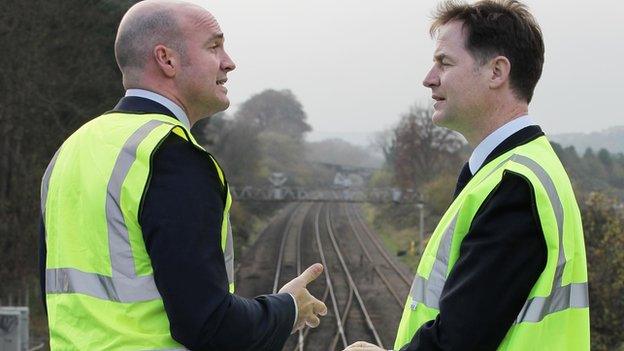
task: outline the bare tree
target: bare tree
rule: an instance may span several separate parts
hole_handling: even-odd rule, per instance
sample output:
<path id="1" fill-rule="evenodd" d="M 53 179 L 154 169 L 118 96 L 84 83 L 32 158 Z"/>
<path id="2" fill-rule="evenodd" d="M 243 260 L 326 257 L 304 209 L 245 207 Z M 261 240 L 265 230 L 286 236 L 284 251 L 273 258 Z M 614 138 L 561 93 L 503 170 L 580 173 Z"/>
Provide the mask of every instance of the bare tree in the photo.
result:
<path id="1" fill-rule="evenodd" d="M 434 125 L 432 119 L 433 111 L 429 108 L 425 108 L 415 105 L 402 118 L 399 124 L 394 130 L 392 143 L 388 149 L 387 153 L 391 153 L 397 181 L 401 186 L 409 188 L 419 188 L 426 183 L 432 180 L 438 175 L 453 169 L 454 173 L 460 163 L 459 151 L 465 143 L 460 135 L 448 129 Z"/>

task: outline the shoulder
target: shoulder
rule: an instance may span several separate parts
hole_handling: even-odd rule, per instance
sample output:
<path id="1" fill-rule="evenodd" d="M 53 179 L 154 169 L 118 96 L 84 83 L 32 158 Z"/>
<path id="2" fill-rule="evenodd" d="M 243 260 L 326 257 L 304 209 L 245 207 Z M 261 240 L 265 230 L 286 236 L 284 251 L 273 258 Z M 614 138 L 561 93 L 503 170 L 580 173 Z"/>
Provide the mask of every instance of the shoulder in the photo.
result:
<path id="1" fill-rule="evenodd" d="M 487 199 L 482 203 L 479 213 L 483 212 L 488 208 L 505 206 L 518 210 L 522 208 L 532 208 L 535 202 L 535 196 L 533 187 L 529 179 L 522 174 L 507 170 L 503 174 L 501 179 L 497 186 L 492 191 Z"/>
<path id="2" fill-rule="evenodd" d="M 214 178 L 220 182 L 215 164 L 208 153 L 195 147 L 193 144 L 172 133 L 161 143 L 155 151 L 152 159 L 154 172 L 163 171 L 169 173 L 174 173 L 180 176 L 186 177 L 207 176 Z"/>
<path id="3" fill-rule="evenodd" d="M 208 153 L 198 148 L 184 139 L 174 134 L 170 134 L 156 149 L 151 160 L 151 174 L 146 186 L 145 202 L 158 199 L 159 206 L 163 206 L 160 200 L 169 201 L 170 197 L 184 198 L 189 201 L 205 203 L 217 201 L 225 203 L 226 195 L 225 186 L 221 180 L 215 164 Z"/>

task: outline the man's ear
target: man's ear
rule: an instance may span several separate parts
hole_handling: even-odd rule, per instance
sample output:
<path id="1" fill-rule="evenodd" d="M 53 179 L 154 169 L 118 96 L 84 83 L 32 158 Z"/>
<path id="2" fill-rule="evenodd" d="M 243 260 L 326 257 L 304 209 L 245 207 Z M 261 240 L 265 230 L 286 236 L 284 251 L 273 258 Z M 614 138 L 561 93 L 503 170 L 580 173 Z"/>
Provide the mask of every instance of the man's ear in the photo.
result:
<path id="1" fill-rule="evenodd" d="M 155 61 L 157 66 L 165 76 L 171 78 L 175 76 L 178 66 L 178 59 L 173 50 L 161 44 L 155 46 L 153 52 Z"/>
<path id="2" fill-rule="evenodd" d="M 511 68 L 511 64 L 507 57 L 503 56 L 497 56 L 490 60 L 489 66 L 489 73 L 490 75 L 489 80 L 489 84 L 490 88 L 495 89 L 499 88 L 509 81 L 509 77 Z"/>

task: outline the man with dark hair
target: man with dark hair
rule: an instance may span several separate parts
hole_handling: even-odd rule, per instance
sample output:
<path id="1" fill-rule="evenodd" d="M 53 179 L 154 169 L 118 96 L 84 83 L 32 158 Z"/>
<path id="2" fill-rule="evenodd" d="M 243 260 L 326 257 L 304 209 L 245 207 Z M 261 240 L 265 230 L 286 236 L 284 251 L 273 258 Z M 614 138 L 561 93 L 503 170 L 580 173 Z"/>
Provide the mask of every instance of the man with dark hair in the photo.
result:
<path id="1" fill-rule="evenodd" d="M 433 119 L 436 124 L 458 131 L 465 136 L 474 151 L 460 173 L 454 199 L 432 235 L 418 267 L 398 331 L 394 348 L 405 350 L 589 350 L 589 314 L 587 288 L 587 271 L 580 213 L 568 176 L 544 134 L 528 115 L 528 106 L 542 71 L 544 47 L 540 29 L 525 6 L 513 0 L 484 0 L 471 5 L 446 2 L 439 7 L 430 31 L 437 40 L 433 66 L 424 81 L 435 101 Z M 357 342 L 346 349 L 374 351 L 381 348 L 364 342 Z"/>
<path id="2" fill-rule="evenodd" d="M 115 44 L 115 53 L 127 93 L 113 110 L 88 122 L 66 140 L 51 161 L 42 181 L 41 283 L 47 307 L 50 332 L 50 349 L 56 350 L 279 350 L 292 332 L 305 326 L 316 327 L 327 310 L 325 304 L 312 296 L 305 287 L 322 273 L 322 264 L 313 265 L 281 288 L 279 293 L 248 299 L 234 295 L 233 242 L 229 213 L 232 201 L 224 173 L 217 162 L 190 134 L 191 125 L 230 106 L 226 88 L 227 74 L 236 68 L 224 47 L 224 35 L 216 19 L 200 6 L 179 1 L 147 0 L 133 5 L 121 20 Z"/>

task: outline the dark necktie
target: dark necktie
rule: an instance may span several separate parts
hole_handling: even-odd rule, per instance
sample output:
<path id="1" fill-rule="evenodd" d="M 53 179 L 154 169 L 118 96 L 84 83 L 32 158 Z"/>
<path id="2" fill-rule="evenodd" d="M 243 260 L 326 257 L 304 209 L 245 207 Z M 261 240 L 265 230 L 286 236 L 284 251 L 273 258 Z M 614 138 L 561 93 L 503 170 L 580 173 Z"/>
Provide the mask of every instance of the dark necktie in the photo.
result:
<path id="1" fill-rule="evenodd" d="M 473 176 L 470 170 L 468 161 L 466 162 L 462 168 L 461 172 L 460 172 L 456 187 L 453 198 L 457 197 Z"/>

